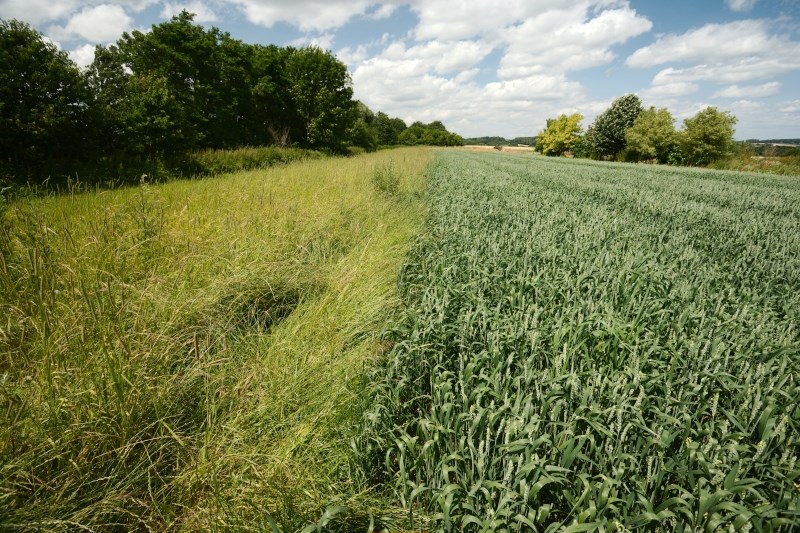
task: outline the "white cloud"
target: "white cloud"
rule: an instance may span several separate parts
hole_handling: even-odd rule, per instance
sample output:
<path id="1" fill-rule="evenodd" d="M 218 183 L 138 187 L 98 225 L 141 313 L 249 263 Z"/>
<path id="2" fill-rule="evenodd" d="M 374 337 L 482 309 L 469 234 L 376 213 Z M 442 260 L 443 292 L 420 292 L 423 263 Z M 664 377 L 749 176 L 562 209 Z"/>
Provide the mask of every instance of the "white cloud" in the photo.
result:
<path id="1" fill-rule="evenodd" d="M 329 32 L 324 34 L 304 36 L 289 43 L 292 46 L 298 47 L 315 46 L 324 50 L 330 50 L 335 39 L 335 35 Z"/>
<path id="2" fill-rule="evenodd" d="M 32 24 L 38 24 L 55 20 L 68 15 L 81 5 L 80 0 L 65 0 L 61 1 L 43 0 L 4 0 L 2 3 L 2 18 L 23 20 Z"/>
<path id="3" fill-rule="evenodd" d="M 179 14 L 184 10 L 195 15 L 194 21 L 197 23 L 214 22 L 219 20 L 218 15 L 209 6 L 198 0 L 194 0 L 190 2 L 180 3 L 166 2 L 161 12 L 161 17 L 168 19 Z"/>
<path id="4" fill-rule="evenodd" d="M 352 66 L 355 97 L 372 107 L 408 121 L 440 119 L 450 128 L 466 136 L 482 134 L 533 135 L 544 126 L 546 118 L 562 113 L 580 112 L 588 116 L 595 115 L 609 104 L 587 101 L 587 90 L 581 83 L 568 79 L 568 71 L 606 64 L 614 58 L 613 47 L 649 30 L 653 23 L 632 9 L 625 0 L 492 0 L 454 4 L 448 0 L 410 0 L 410 9 L 419 16 L 419 24 L 408 34 L 411 41 L 386 39 L 365 49 L 342 49 L 339 54 Z M 483 61 L 494 51 L 501 51 L 502 59 L 497 71 L 488 81 L 480 75 L 487 74 Z"/>
<path id="5" fill-rule="evenodd" d="M 396 11 L 397 7 L 396 5 L 387 4 L 383 4 L 369 14 L 369 18 L 375 20 L 379 20 L 388 18 Z"/>
<path id="6" fill-rule="evenodd" d="M 681 61 L 698 62 L 714 62 L 736 58 L 750 57 L 775 51 L 788 44 L 786 39 L 769 34 L 766 22 L 758 20 L 744 20 L 723 24 L 708 24 L 680 35 L 671 34 L 659 37 L 655 43 L 637 50 L 627 58 L 626 65 L 633 67 L 650 67 L 665 63 Z"/>
<path id="7" fill-rule="evenodd" d="M 89 44 L 85 44 L 69 52 L 69 57 L 82 69 L 90 65 L 94 61 L 95 46 Z"/>
<path id="8" fill-rule="evenodd" d="M 107 43 L 115 40 L 133 24 L 133 20 L 120 5 L 103 4 L 93 7 L 85 8 L 77 14 L 71 17 L 65 26 L 52 25 L 48 28 L 48 32 L 53 38 L 66 40 L 81 38 L 94 43 Z"/>
<path id="9" fill-rule="evenodd" d="M 683 82 L 674 82 L 655 86 L 641 91 L 641 96 L 648 98 L 654 98 L 675 97 L 684 96 L 695 93 L 699 90 L 699 86 L 695 83 Z"/>
<path id="10" fill-rule="evenodd" d="M 691 82 L 705 80 L 721 84 L 730 83 L 739 83 L 751 80 L 767 78 L 773 78 L 778 75 L 800 69 L 800 48 L 794 52 L 790 50 L 778 51 L 770 57 L 764 58 L 756 57 L 743 59 L 726 63 L 708 64 L 702 64 L 685 68 L 677 68 L 669 67 L 658 72 L 653 79 L 653 84 L 657 85 L 684 82 Z"/>
<path id="11" fill-rule="evenodd" d="M 760 98 L 775 95 L 781 90 L 781 83 L 777 82 L 769 82 L 764 84 L 747 86 L 731 85 L 720 90 L 713 94 L 711 98 Z"/>
<path id="12" fill-rule="evenodd" d="M 369 0 L 353 0 L 349 1 L 337 0 L 328 1 L 322 0 L 230 0 L 237 4 L 250 22 L 261 26 L 270 27 L 279 22 L 286 22 L 295 26 L 304 31 L 313 31 L 322 32 L 340 27 L 353 17 L 357 15 L 363 15 L 373 2 Z"/>
<path id="13" fill-rule="evenodd" d="M 338 59 L 350 67 L 358 64 L 366 59 L 369 55 L 367 46 L 363 45 L 359 45 L 354 49 L 350 47 L 346 47 L 339 50 L 335 54 Z"/>
<path id="14" fill-rule="evenodd" d="M 725 0 L 729 8 L 734 11 L 748 11 L 752 9 L 757 2 L 757 0 Z"/>
<path id="15" fill-rule="evenodd" d="M 501 61 L 499 76 L 504 79 L 513 79 L 556 69 L 561 72 L 586 68 L 606 64 L 613 60 L 614 55 L 610 48 L 650 29 L 653 24 L 628 7 L 604 10 L 591 19 L 589 5 L 585 4 L 582 10 L 556 10 L 545 12 L 530 18 L 506 32 L 508 51 Z"/>
<path id="16" fill-rule="evenodd" d="M 21 0 L 1 0 L 0 5 L 2 12 L 2 18 L 16 18 L 35 25 L 67 18 L 79 11 L 103 4 L 121 6 L 137 14 L 160 0 Z"/>
<path id="17" fill-rule="evenodd" d="M 784 105 L 780 109 L 781 112 L 788 113 L 800 113 L 800 99 L 790 102 L 782 104 Z"/>

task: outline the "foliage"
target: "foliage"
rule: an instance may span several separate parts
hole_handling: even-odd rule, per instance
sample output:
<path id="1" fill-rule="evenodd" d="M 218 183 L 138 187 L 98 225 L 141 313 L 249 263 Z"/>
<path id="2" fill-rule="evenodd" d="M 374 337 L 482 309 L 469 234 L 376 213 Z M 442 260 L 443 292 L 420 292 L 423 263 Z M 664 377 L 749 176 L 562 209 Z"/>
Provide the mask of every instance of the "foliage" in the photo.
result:
<path id="1" fill-rule="evenodd" d="M 800 226 L 800 181 L 776 177 L 573 160 L 459 152 L 440 153 L 428 173 L 430 212 L 428 229 L 417 241 L 400 273 L 399 289 L 406 307 L 388 336 L 395 343 L 381 366 L 370 377 L 372 388 L 359 447 L 373 477 L 395 489 L 415 525 L 429 519 L 428 531 L 631 531 L 794 530 L 798 526 L 800 430 Z"/>
<path id="2" fill-rule="evenodd" d="M 0 161 L 16 170 L 33 167 L 37 168 L 60 158 L 72 158 L 86 138 L 88 116 L 86 111 L 89 95 L 86 85 L 77 67 L 68 57 L 67 53 L 58 49 L 27 24 L 16 20 L 0 20 Z"/>
<path id="3" fill-rule="evenodd" d="M 677 142 L 677 138 L 674 126 L 675 120 L 666 108 L 658 109 L 651 107 L 642 111 L 636 118 L 633 124 L 625 133 L 627 149 L 633 155 L 635 160 L 656 160 L 661 163 L 667 163 L 670 151 Z"/>
<path id="4" fill-rule="evenodd" d="M 398 137 L 398 143 L 406 145 L 452 146 L 463 146 L 464 142 L 460 136 L 454 133 L 449 132 L 443 124 L 439 121 L 435 121 L 429 124 L 424 124 L 420 122 L 415 122 L 401 133 Z"/>
<path id="5" fill-rule="evenodd" d="M 405 123 L 402 119 L 389 117 L 386 113 L 378 112 L 375 118 L 374 124 L 379 145 L 388 146 L 399 144 L 399 136 L 407 127 Z"/>
<path id="6" fill-rule="evenodd" d="M 636 118 L 642 110 L 641 100 L 636 94 L 627 94 L 613 101 L 610 107 L 597 117 L 590 128 L 590 133 L 587 137 L 591 144 L 591 150 L 596 158 L 603 159 L 613 159 L 626 148 L 626 131 L 633 125 Z"/>
<path id="7" fill-rule="evenodd" d="M 378 147 L 378 133 L 376 123 L 376 114 L 367 106 L 359 101 L 356 102 L 357 118 L 354 124 L 348 132 L 348 143 L 351 147 L 354 146 L 363 148 L 365 152 L 375 151 Z"/>
<path id="8" fill-rule="evenodd" d="M 738 120 L 731 113 L 718 111 L 715 107 L 708 107 L 698 112 L 694 117 L 685 119 L 683 128 L 680 133 L 679 140 L 683 152 L 686 156 L 688 164 L 703 166 L 731 154 L 733 147 L 734 126 Z"/>
<path id="9" fill-rule="evenodd" d="M 150 30 L 126 33 L 114 44 L 96 47 L 94 61 L 82 74 L 66 55 L 23 22 L 0 21 L 0 152 L 3 174 L 39 182 L 50 175 L 74 177 L 89 159 L 123 161 L 125 167 L 155 168 L 192 150 L 225 149 L 273 144 L 282 147 L 293 146 L 342 153 L 350 137 L 371 150 L 376 146 L 372 125 L 359 123 L 347 68 L 330 53 L 318 49 L 248 45 L 215 28 L 207 29 L 193 22 L 193 15 L 185 11 L 168 21 L 152 26 Z"/>
<path id="10" fill-rule="evenodd" d="M 348 130 L 353 127 L 357 117 L 356 103 L 352 99 L 352 90 L 350 77 L 345 66 L 331 53 L 314 47 L 292 50 L 287 60 L 285 76 L 289 84 L 289 91 L 300 121 L 303 136 L 308 147 L 319 149 L 323 148 L 336 152 L 343 152 Z"/>
<path id="11" fill-rule="evenodd" d="M 584 117 L 580 114 L 576 113 L 569 116 L 563 114 L 554 119 L 547 119 L 547 124 L 545 129 L 538 133 L 536 144 L 536 149 L 545 155 L 552 156 L 559 156 L 572 149 L 581 131 L 581 122 Z"/>
<path id="12" fill-rule="evenodd" d="M 373 501 L 358 470 L 350 467 L 350 428 L 357 426 L 363 386 L 358 372 L 383 348 L 379 335 L 395 302 L 396 274 L 410 238 L 422 220 L 418 194 L 429 155 L 423 150 L 371 154 L 357 160 L 343 158 L 301 162 L 278 169 L 245 172 L 210 180 L 148 184 L 109 191 L 10 200 L 0 230 L 0 531 L 225 531 L 230 530 L 297 531 L 323 516 L 327 501 L 334 499 L 351 509 L 329 521 L 327 531 L 365 531 Z M 403 203 L 388 200 L 370 188 L 371 168 L 390 163 L 399 177 Z"/>

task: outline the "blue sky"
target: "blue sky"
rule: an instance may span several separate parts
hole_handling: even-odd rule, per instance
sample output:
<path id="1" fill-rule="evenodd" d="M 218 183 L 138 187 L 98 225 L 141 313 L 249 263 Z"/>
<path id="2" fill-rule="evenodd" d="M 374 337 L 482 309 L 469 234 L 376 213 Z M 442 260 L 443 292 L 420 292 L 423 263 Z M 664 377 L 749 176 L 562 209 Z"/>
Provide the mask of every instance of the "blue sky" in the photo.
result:
<path id="1" fill-rule="evenodd" d="M 562 113 L 582 112 L 586 126 L 617 97 L 627 93 L 638 93 L 646 106 L 668 107 L 678 122 L 709 105 L 732 112 L 738 119 L 736 138 L 800 138 L 800 2 L 796 0 L 397 0 L 89 0 L 0 0 L 0 18 L 16 18 L 29 22 L 66 51 L 80 66 L 91 62 L 94 45 L 114 42 L 124 30 L 145 29 L 185 9 L 197 14 L 196 23 L 218 27 L 244 42 L 299 46 L 314 44 L 333 51 L 350 69 L 356 97 L 371 107 L 410 122 L 440 120 L 462 136 L 499 135 L 509 137 L 534 135 L 544 127 L 546 119 Z"/>

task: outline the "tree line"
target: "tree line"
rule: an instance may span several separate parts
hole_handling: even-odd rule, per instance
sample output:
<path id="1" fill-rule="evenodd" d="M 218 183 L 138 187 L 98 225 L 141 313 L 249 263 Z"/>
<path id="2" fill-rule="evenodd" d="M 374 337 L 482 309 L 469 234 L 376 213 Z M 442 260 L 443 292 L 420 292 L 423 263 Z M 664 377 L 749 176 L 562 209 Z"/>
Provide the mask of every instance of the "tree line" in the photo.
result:
<path id="1" fill-rule="evenodd" d="M 565 114 L 547 120 L 545 129 L 540 132 L 537 138 L 536 149 L 544 154 L 556 156 L 570 153 L 576 157 L 587 157 L 601 160 L 644 161 L 681 165 L 705 166 L 715 161 L 728 157 L 734 149 L 734 129 L 737 119 L 731 113 L 707 106 L 692 117 L 685 119 L 680 130 L 675 130 L 675 119 L 667 108 L 643 107 L 640 98 L 634 94 L 627 94 L 613 101 L 610 107 L 600 114 L 584 133 L 581 124 L 584 117 L 578 112 L 569 116 Z"/>
<path id="2" fill-rule="evenodd" d="M 337 154 L 346 153 L 352 145 L 367 150 L 395 144 L 459 144 L 462 140 L 439 123 L 406 125 L 402 119 L 375 112 L 353 98 L 352 81 L 345 65 L 331 53 L 318 48 L 247 44 L 214 27 L 207 29 L 194 23 L 194 15 L 185 11 L 170 20 L 153 26 L 149 32 L 127 32 L 114 44 L 96 47 L 93 62 L 82 71 L 64 53 L 24 21 L 0 19 L 0 172 L 4 176 L 32 178 L 56 170 L 68 172 L 78 161 L 104 163 L 106 168 L 138 161 L 164 160 L 192 150 L 236 148 L 246 146 L 293 146 Z"/>

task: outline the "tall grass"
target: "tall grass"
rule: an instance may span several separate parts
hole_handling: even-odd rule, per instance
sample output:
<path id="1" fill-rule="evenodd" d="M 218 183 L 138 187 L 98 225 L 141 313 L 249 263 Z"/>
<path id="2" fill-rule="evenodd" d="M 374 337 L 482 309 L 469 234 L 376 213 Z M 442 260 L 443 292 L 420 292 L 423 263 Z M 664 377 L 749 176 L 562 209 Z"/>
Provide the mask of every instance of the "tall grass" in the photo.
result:
<path id="1" fill-rule="evenodd" d="M 406 527 L 451 531 L 695 531 L 796 530 L 800 525 L 800 271 L 800 182 L 796 178 L 460 152 L 440 153 L 429 172 L 430 225 L 412 249 L 398 282 L 406 309 L 390 335 L 395 344 L 373 376 L 372 395 L 359 448 L 373 482 L 389 486 L 408 513 Z"/>
<path id="2" fill-rule="evenodd" d="M 196 182 L 180 181 L 108 191 L 13 200 L 0 214 L 0 530 L 193 530 L 226 529 L 294 531 L 328 518 L 339 502 L 350 510 L 338 516 L 340 524 L 368 519 L 370 495 L 350 456 L 350 428 L 357 426 L 364 369 L 383 348 L 378 334 L 395 302 L 395 276 L 421 215 L 422 170 L 428 162 L 428 151 L 408 149 L 355 158 L 305 162 Z M 388 197 L 370 185 L 374 167 L 392 165 L 400 178 L 397 194 Z"/>

